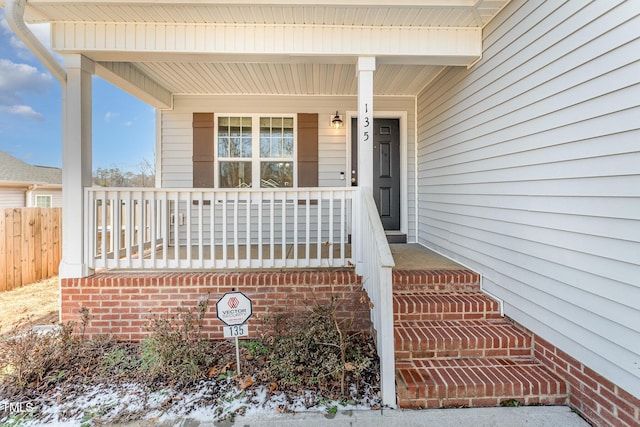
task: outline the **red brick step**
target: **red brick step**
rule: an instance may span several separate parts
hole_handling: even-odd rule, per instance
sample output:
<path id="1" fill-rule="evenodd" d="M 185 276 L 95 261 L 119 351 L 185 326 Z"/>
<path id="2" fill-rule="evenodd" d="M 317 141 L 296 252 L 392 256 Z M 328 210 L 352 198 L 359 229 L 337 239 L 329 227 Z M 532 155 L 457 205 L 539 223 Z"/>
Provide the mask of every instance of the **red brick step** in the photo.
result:
<path id="1" fill-rule="evenodd" d="M 566 383 L 533 359 L 495 358 L 479 358 L 475 359 L 426 359 L 407 362 L 398 362 L 396 368 L 396 383 L 399 406 L 405 408 L 430 408 L 453 407 L 495 406 L 507 400 L 516 399 L 523 405 L 542 404 L 567 404 L 567 390 Z"/>
<path id="2" fill-rule="evenodd" d="M 441 321 L 419 322 L 400 322 L 395 327 L 395 351 L 397 360 L 409 360 L 419 358 L 463 358 L 486 357 L 519 357 L 532 355 L 532 340 L 531 336 L 515 328 L 508 322 L 504 320 L 480 320 L 476 321 Z"/>
<path id="3" fill-rule="evenodd" d="M 493 319 L 501 318 L 498 302 L 486 295 L 478 292 L 427 292 L 423 293 L 394 294 L 394 321 L 398 322 L 413 321 Z"/>

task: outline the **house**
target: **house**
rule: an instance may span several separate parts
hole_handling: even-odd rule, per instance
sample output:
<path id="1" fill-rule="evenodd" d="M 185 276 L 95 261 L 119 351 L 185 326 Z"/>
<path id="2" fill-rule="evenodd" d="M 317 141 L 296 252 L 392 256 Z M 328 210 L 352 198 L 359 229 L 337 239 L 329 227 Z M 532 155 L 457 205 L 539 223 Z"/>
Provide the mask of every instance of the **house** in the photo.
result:
<path id="1" fill-rule="evenodd" d="M 35 207 L 62 207 L 62 200 L 61 169 L 59 168 L 30 165 L 4 152 L 0 152 L 0 208 Z"/>
<path id="2" fill-rule="evenodd" d="M 414 243 L 439 252 L 480 274 L 482 290 L 501 301 L 501 311 L 531 333 L 536 359 L 568 383 L 568 400 L 597 425 L 640 425 L 640 125 L 640 7 L 637 1 L 456 0 L 433 2 L 371 0 L 150 2 L 3 0 L 10 25 L 62 83 L 65 96 L 63 160 L 64 243 L 61 276 L 63 318 L 70 319 L 79 305 L 102 301 L 94 307 L 100 328 L 134 339 L 140 338 L 140 311 L 194 301 L 205 290 L 247 289 L 261 307 L 297 302 L 305 293 L 342 292 L 350 310 L 359 312 L 360 286 L 366 288 L 381 361 L 384 403 L 395 405 L 392 282 L 394 262 L 385 238 Z M 153 190 L 91 188 L 91 75 L 99 75 L 157 108 L 157 188 Z M 52 23 L 52 48 L 65 59 L 62 68 L 25 28 L 23 20 Z M 499 395 L 491 381 L 478 387 Z M 413 391 L 420 394 L 426 385 L 418 383 Z M 325 268 L 315 273 L 297 268 Z"/>

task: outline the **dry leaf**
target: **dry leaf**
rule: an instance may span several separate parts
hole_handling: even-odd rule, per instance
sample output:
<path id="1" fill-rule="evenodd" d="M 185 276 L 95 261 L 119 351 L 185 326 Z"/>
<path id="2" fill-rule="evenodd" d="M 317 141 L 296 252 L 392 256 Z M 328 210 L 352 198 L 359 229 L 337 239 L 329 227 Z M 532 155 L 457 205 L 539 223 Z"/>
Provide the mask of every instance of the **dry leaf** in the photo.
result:
<path id="1" fill-rule="evenodd" d="M 241 390 L 242 390 L 254 384 L 255 383 L 251 377 L 252 376 L 246 375 L 244 379 L 245 380 L 239 380 L 239 386 Z"/>
<path id="2" fill-rule="evenodd" d="M 278 387 L 277 383 L 275 382 L 270 383 L 269 392 L 273 393 L 273 392 L 277 391 Z"/>
<path id="3" fill-rule="evenodd" d="M 220 372 L 220 369 L 214 366 L 214 367 L 209 368 L 208 372 L 207 374 L 208 378 L 213 378 L 218 376 Z"/>
<path id="4" fill-rule="evenodd" d="M 346 371 L 351 372 L 356 370 L 356 368 L 352 363 L 348 362 L 344 365 L 345 372 Z"/>

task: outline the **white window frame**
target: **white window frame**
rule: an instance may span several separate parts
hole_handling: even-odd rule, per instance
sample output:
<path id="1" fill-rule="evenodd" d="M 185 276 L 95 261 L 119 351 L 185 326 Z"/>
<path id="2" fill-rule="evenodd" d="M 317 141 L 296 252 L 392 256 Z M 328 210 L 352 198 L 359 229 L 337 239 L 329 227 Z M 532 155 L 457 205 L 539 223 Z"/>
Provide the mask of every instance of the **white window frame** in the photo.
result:
<path id="1" fill-rule="evenodd" d="M 249 158 L 252 165 L 252 189 L 261 189 L 260 166 L 260 162 L 280 162 L 289 161 L 293 163 L 293 182 L 291 187 L 278 187 L 281 188 L 297 188 L 298 184 L 297 133 L 297 113 L 216 113 L 214 117 L 214 188 L 220 188 L 219 165 L 221 161 L 249 161 Z M 252 130 L 251 134 L 252 140 L 252 156 L 247 158 L 227 157 L 223 157 L 219 156 L 218 147 L 218 139 L 219 119 L 225 117 L 233 118 L 236 117 L 249 117 L 252 121 Z M 289 118 L 293 119 L 293 154 L 291 159 L 287 158 L 264 158 L 260 157 L 260 118 Z"/>
<path id="2" fill-rule="evenodd" d="M 34 207 L 51 208 L 52 206 L 52 195 L 43 195 L 37 194 L 35 195 L 34 196 Z M 38 202 L 39 198 L 42 198 L 47 199 L 48 203 L 47 202 L 48 206 L 40 206 Z"/>

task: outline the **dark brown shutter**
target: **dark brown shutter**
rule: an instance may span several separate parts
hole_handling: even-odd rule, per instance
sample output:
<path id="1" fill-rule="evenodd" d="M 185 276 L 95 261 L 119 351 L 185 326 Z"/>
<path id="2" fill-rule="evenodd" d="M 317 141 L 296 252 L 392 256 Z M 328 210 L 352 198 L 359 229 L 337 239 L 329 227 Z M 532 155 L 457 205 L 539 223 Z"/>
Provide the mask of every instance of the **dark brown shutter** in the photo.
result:
<path id="1" fill-rule="evenodd" d="M 193 188 L 210 188 L 214 186 L 214 113 L 193 113 Z"/>
<path id="2" fill-rule="evenodd" d="M 299 113 L 297 117 L 298 169 L 298 187 L 318 187 L 318 113 L 313 113 L 309 114 L 305 113 Z"/>

